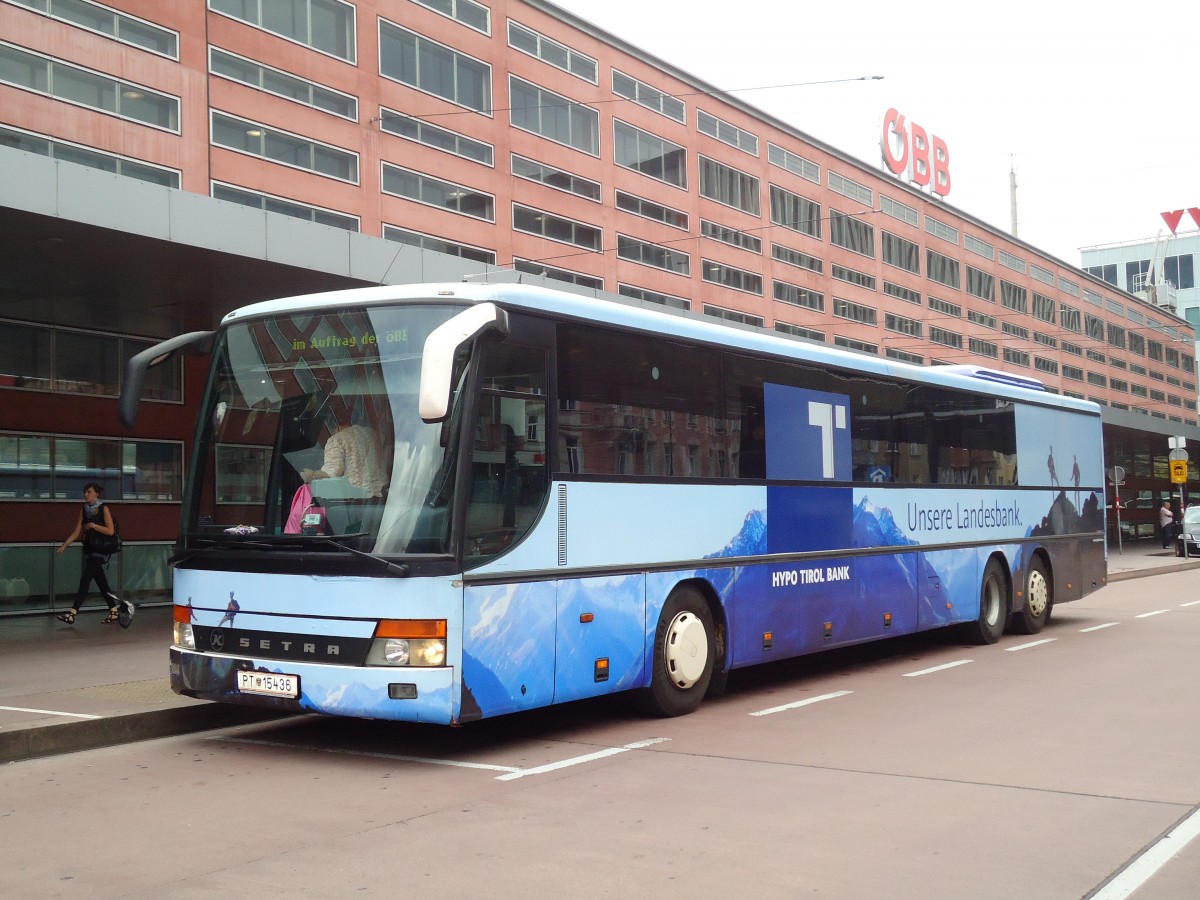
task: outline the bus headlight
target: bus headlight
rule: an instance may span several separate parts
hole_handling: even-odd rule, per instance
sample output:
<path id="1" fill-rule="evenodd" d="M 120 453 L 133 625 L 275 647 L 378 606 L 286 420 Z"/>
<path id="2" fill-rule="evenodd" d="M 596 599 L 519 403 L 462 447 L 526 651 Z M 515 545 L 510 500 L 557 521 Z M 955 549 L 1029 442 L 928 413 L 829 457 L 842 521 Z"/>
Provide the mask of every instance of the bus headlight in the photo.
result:
<path id="1" fill-rule="evenodd" d="M 195 650 L 196 648 L 193 630 L 191 625 L 186 623 L 175 622 L 173 641 L 175 645 L 188 650 Z"/>
<path id="2" fill-rule="evenodd" d="M 440 667 L 446 665 L 446 620 L 384 620 L 379 623 L 366 661 L 366 665 L 396 667 Z"/>

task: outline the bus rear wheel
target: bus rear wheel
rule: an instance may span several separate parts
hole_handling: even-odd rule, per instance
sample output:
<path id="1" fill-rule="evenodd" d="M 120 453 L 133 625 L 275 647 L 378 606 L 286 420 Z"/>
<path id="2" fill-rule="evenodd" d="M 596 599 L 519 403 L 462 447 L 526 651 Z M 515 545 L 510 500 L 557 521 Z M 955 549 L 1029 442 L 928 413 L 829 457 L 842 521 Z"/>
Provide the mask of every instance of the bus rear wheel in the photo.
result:
<path id="1" fill-rule="evenodd" d="M 1031 635 L 1040 632 L 1049 619 L 1053 603 L 1053 595 L 1052 582 L 1042 558 L 1034 556 L 1031 562 L 1027 579 L 1025 595 L 1025 603 L 1021 610 L 1014 614 L 1012 623 L 1014 632 Z"/>
<path id="2" fill-rule="evenodd" d="M 675 590 L 664 604 L 656 630 L 651 685 L 643 692 L 643 706 L 653 714 L 665 717 L 684 715 L 695 710 L 704 696 L 711 681 L 715 658 L 714 629 L 711 613 L 703 596 L 694 588 L 685 586 Z"/>
<path id="3" fill-rule="evenodd" d="M 991 559 L 986 566 L 980 590 L 979 614 L 976 621 L 964 624 L 964 633 L 969 641 L 979 644 L 992 644 L 997 642 L 1004 631 L 1008 616 L 1008 583 L 1002 568 L 995 559 Z"/>

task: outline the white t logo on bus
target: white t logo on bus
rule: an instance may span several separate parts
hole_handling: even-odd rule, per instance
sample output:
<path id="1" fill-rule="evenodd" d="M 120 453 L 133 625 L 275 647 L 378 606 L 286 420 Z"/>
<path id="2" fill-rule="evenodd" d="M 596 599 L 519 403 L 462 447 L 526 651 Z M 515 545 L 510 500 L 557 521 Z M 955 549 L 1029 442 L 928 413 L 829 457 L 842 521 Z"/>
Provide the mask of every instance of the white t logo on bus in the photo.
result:
<path id="1" fill-rule="evenodd" d="M 834 459 L 834 428 L 844 430 L 846 426 L 846 410 L 844 406 L 809 400 L 809 424 L 821 429 L 822 464 L 822 478 L 833 478 L 835 474 Z"/>

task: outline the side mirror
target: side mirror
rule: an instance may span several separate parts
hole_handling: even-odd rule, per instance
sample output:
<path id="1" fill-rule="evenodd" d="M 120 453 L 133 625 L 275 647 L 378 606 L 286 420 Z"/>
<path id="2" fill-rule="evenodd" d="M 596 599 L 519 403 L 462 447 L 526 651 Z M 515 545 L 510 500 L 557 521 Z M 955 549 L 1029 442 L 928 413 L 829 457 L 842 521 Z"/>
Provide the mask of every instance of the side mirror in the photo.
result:
<path id="1" fill-rule="evenodd" d="M 127 427 L 131 427 L 135 424 L 145 372 L 150 368 L 161 364 L 171 358 L 178 350 L 190 345 L 203 343 L 214 335 L 215 331 L 202 331 L 189 333 L 169 339 L 144 350 L 132 357 L 126 365 L 119 402 L 118 413 L 121 423 Z"/>
<path id="2" fill-rule="evenodd" d="M 455 356 L 460 348 L 486 331 L 494 330 L 503 335 L 509 334 L 508 313 L 491 303 L 483 303 L 464 310 L 435 329 L 426 339 L 423 350 L 418 403 L 419 413 L 423 421 L 430 423 L 442 422 L 449 413 L 450 395 Z"/>

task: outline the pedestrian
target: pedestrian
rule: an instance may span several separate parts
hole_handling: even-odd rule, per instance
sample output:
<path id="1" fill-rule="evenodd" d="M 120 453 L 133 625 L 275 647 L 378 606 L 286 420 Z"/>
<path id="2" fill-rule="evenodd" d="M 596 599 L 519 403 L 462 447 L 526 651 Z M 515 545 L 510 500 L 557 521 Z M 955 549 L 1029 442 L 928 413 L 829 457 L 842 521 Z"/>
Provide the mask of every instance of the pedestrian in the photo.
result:
<path id="1" fill-rule="evenodd" d="M 111 511 L 100 499 L 103 489 L 98 483 L 90 482 L 85 486 L 83 503 L 74 529 L 56 551 L 60 555 L 82 535 L 83 545 L 83 559 L 82 572 L 74 604 L 70 610 L 56 617 L 64 623 L 73 624 L 90 587 L 91 581 L 95 582 L 108 606 L 108 614 L 101 622 L 108 624 L 119 621 L 127 628 L 135 609 L 131 602 L 120 600 L 110 587 L 105 574 L 105 568 L 111 551 L 111 539 L 116 536 L 116 528 Z"/>
<path id="2" fill-rule="evenodd" d="M 1167 549 L 1174 532 L 1173 524 L 1174 516 L 1169 501 L 1164 499 L 1160 508 L 1159 515 L 1162 543 L 1162 548 Z"/>

